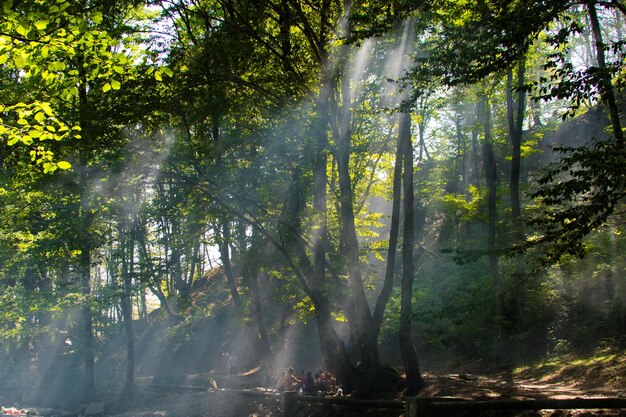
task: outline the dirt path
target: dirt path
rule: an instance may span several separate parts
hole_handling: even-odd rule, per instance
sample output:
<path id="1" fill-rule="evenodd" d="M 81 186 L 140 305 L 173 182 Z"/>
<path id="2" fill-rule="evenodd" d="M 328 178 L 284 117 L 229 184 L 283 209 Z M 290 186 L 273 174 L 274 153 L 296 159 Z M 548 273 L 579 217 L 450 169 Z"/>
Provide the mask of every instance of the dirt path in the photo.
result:
<path id="1" fill-rule="evenodd" d="M 264 399 L 244 395 L 229 391 L 209 390 L 208 384 L 206 391 L 186 392 L 182 389 L 175 390 L 170 388 L 147 386 L 141 400 L 135 402 L 132 408 L 122 412 L 114 412 L 109 415 L 116 417 L 272 417 L 280 415 L 278 400 L 270 398 Z M 462 373 L 442 375 L 426 374 L 425 379 L 428 385 L 422 395 L 433 397 L 449 397 L 478 400 L 517 399 L 521 400 L 614 397 L 624 397 L 624 391 L 612 388 L 598 387 L 591 389 L 578 387 L 574 384 L 549 382 L 541 380 L 508 378 L 505 374 L 488 376 Z M 351 411 L 340 407 L 322 409 L 318 407 L 302 405 L 296 417 L 318 417 L 335 415 L 344 417 L 385 416 L 399 416 L 401 412 L 366 410 Z M 600 411 L 592 411 L 586 410 L 566 411 L 537 411 L 518 413 L 487 413 L 483 415 L 496 416 L 520 415 L 527 417 L 550 416 L 554 417 L 581 416 L 626 416 L 626 410 Z M 254 390 L 253 381 L 240 377 L 229 381 L 232 388 Z M 204 379 L 209 380 L 200 375 L 194 377 L 195 386 Z M 402 393 L 391 394 L 394 399 L 402 400 Z"/>
<path id="2" fill-rule="evenodd" d="M 577 398 L 620 397 L 625 395 L 624 391 L 616 388 L 600 386 L 592 388 L 582 388 L 573 383 L 563 382 L 548 382 L 541 380 L 511 378 L 504 374 L 489 376 L 466 374 L 432 375 L 428 374 L 424 377 L 429 385 L 425 391 L 425 395 L 433 397 L 446 396 L 478 400 L 501 399 L 554 399 Z"/>

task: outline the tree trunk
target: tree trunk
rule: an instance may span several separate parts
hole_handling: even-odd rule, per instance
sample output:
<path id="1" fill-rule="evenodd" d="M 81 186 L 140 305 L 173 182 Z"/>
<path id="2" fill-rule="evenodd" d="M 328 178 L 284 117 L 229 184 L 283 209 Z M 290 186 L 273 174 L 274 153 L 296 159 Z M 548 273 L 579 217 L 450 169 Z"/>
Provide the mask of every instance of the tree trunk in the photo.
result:
<path id="1" fill-rule="evenodd" d="M 191 305 L 191 289 L 183 275 L 182 259 L 181 242 L 176 237 L 182 235 L 179 219 L 171 216 L 171 228 L 169 240 L 170 242 L 170 272 L 176 293 L 178 302 L 178 313 L 180 314 Z"/>
<path id="2" fill-rule="evenodd" d="M 512 151 L 510 182 L 511 213 L 514 235 L 514 240 L 517 244 L 523 240 L 523 234 L 521 217 L 520 188 L 521 156 L 521 146 L 523 134 L 523 125 L 526 103 L 526 95 L 523 90 L 518 92 L 517 103 L 517 109 L 515 109 L 515 101 L 513 97 L 513 72 L 510 68 L 507 72 L 507 116 L 509 128 L 509 136 L 511 141 Z M 523 85 L 525 81 L 525 62 L 523 57 L 518 66 L 517 86 L 519 87 Z"/>
<path id="3" fill-rule="evenodd" d="M 403 266 L 401 288 L 401 305 L 399 329 L 399 336 L 400 348 L 407 379 L 407 394 L 414 395 L 424 384 L 420 371 L 416 351 L 413 343 L 411 330 L 412 320 L 412 294 L 414 278 L 413 249 L 415 241 L 414 230 L 414 196 L 413 173 L 413 148 L 411 140 L 411 119 L 409 113 L 401 113 L 399 124 L 399 138 L 398 142 L 402 144 L 403 167 L 404 171 L 402 176 L 404 193 L 404 219 L 402 253 L 402 262 Z"/>
<path id="4" fill-rule="evenodd" d="M 132 400 L 135 391 L 134 382 L 135 354 L 134 346 L 135 340 L 133 327 L 132 306 L 132 268 L 129 268 L 128 263 L 129 259 L 132 267 L 132 261 L 134 254 L 133 248 L 134 242 L 127 243 L 126 230 L 120 226 L 120 243 L 122 258 L 122 266 L 121 270 L 123 282 L 123 291 L 120 301 L 126 338 L 126 350 L 127 356 L 125 381 L 121 397 L 127 400 Z"/>
<path id="5" fill-rule="evenodd" d="M 243 311 L 243 304 L 238 291 L 236 279 L 233 270 L 230 259 L 230 254 L 229 247 L 231 238 L 230 231 L 230 227 L 228 221 L 223 221 L 221 229 L 221 236 L 218 240 L 218 246 L 229 290 L 239 317 L 242 317 Z"/>
<path id="6" fill-rule="evenodd" d="M 481 170 L 481 160 L 479 139 L 480 133 L 480 117 L 478 109 L 480 106 L 476 106 L 474 113 L 476 118 L 473 124 L 472 132 L 471 143 L 472 147 L 473 173 L 472 177 L 473 183 L 477 188 L 481 188 L 481 177 L 482 179 Z"/>
<path id="7" fill-rule="evenodd" d="M 272 352 L 267 333 L 263 320 L 263 316 L 258 283 L 258 276 L 260 272 L 259 266 L 256 259 L 250 259 L 255 256 L 249 253 L 246 260 L 245 265 L 242 266 L 242 270 L 249 284 L 250 290 L 250 315 L 255 325 L 260 349 L 259 354 L 262 362 L 267 366 L 271 366 Z M 258 253 L 263 253 L 262 248 Z"/>
<path id="8" fill-rule="evenodd" d="M 326 258 L 328 248 L 327 197 L 327 164 L 329 117 L 330 98 L 332 90 L 331 74 L 327 62 L 326 45 L 325 14 L 322 18 L 321 40 L 320 49 L 323 69 L 320 93 L 317 106 L 318 114 L 315 131 L 316 137 L 314 164 L 313 204 L 316 214 L 316 229 L 319 235 L 315 236 L 312 248 L 313 266 L 308 275 L 311 286 L 311 298 L 314 305 L 314 310 L 320 343 L 320 349 L 327 365 L 331 369 L 346 392 L 350 392 L 355 388 L 357 379 L 356 371 L 349 359 L 348 353 L 343 342 L 336 332 L 330 312 L 326 286 L 327 263 Z M 324 11 L 329 7 L 328 2 L 324 1 Z M 300 248 L 301 257 L 304 253 L 304 248 Z"/>
<path id="9" fill-rule="evenodd" d="M 501 288 L 500 278 L 498 268 L 498 260 L 496 252 L 496 228 L 497 214 L 496 210 L 497 188 L 497 175 L 495 155 L 493 148 L 491 130 L 491 115 L 490 102 L 486 94 L 482 98 L 483 122 L 484 135 L 483 150 L 484 165 L 486 181 L 488 189 L 488 228 L 487 247 L 490 272 L 495 293 L 498 299 L 500 298 Z"/>
<path id="10" fill-rule="evenodd" d="M 618 108 L 611 78 L 607 70 L 605 54 L 605 46 L 603 42 L 601 29 L 595 5 L 596 5 L 596 0 L 591 0 L 586 2 L 593 34 L 598 65 L 601 71 L 601 83 L 600 88 L 602 99 L 608 106 L 613 129 L 614 137 L 619 149 L 623 149 L 624 145 L 624 138 L 621 126 Z"/>
<path id="11" fill-rule="evenodd" d="M 393 290 L 393 281 L 395 273 L 396 257 L 399 229 L 400 211 L 402 188 L 402 162 L 403 156 L 402 137 L 399 133 L 398 137 L 395 157 L 394 168 L 392 202 L 392 211 L 389 236 L 389 243 L 387 253 L 387 258 L 386 271 L 383 286 L 377 300 L 374 315 L 374 324 L 377 335 L 380 333 L 380 329 L 383 321 L 385 308 Z"/>
<path id="12" fill-rule="evenodd" d="M 153 294 L 158 298 L 161 308 L 167 312 L 170 317 L 180 321 L 181 317 L 173 312 L 170 307 L 167 298 L 161 289 L 161 285 L 160 279 L 157 279 L 157 274 L 153 266 L 152 260 L 149 253 L 147 243 L 145 226 L 142 224 L 137 224 L 137 233 L 136 237 L 138 241 L 139 252 L 141 263 L 146 270 L 147 277 L 143 280 L 148 286 Z"/>
<path id="13" fill-rule="evenodd" d="M 320 342 L 320 348 L 326 364 L 333 372 L 336 376 L 345 393 L 351 393 L 358 385 L 358 375 L 356 370 L 350 361 L 344 343 L 337 334 L 333 324 L 333 320 L 328 307 L 326 297 L 321 298 L 318 293 L 313 297 L 315 308 L 315 314 Z"/>
<path id="14" fill-rule="evenodd" d="M 87 404 L 96 400 L 94 340 L 92 325 L 91 288 L 91 236 L 92 220 L 91 205 L 87 193 L 90 188 L 88 181 L 88 157 L 84 148 L 79 152 L 80 168 L 78 183 L 78 192 L 80 196 L 80 206 L 78 216 L 78 236 L 80 247 L 79 265 L 81 290 L 85 298 L 82 308 L 81 321 L 84 363 L 83 399 Z M 79 123 L 84 140 L 87 144 L 92 138 L 92 132 L 89 115 L 86 74 L 86 68 L 81 55 L 79 66 L 81 80 L 79 88 Z"/>
<path id="15" fill-rule="evenodd" d="M 93 333 L 91 296 L 90 271 L 91 259 L 89 245 L 84 245 L 80 256 L 82 293 L 85 298 L 83 303 L 81 319 L 82 335 L 84 354 L 84 364 L 83 401 L 89 403 L 96 400 L 95 373 L 95 364 L 94 341 Z"/>
<path id="16" fill-rule="evenodd" d="M 337 140 L 337 162 L 339 182 L 340 202 L 340 213 L 343 243 L 346 257 L 350 290 L 354 307 L 354 318 L 350 323 L 360 349 L 361 357 L 361 366 L 374 376 L 380 368 L 380 363 L 377 346 L 377 339 L 370 309 L 365 292 L 362 277 L 359 256 L 359 245 L 356 231 L 353 202 L 352 182 L 349 169 L 352 111 L 349 74 L 348 69 L 344 68 L 344 78 L 341 84 L 341 96 L 342 108 L 340 114 L 341 118 Z M 343 45 L 342 55 L 344 67 L 348 58 L 349 45 Z M 343 35 L 347 36 L 351 30 L 346 16 L 343 25 Z M 351 0 L 344 0 L 344 10 L 349 12 L 351 5 Z"/>
<path id="17" fill-rule="evenodd" d="M 521 146 L 523 135 L 523 125 L 526 103 L 526 95 L 524 91 L 519 91 L 517 99 L 517 106 L 515 110 L 515 101 L 513 97 L 513 72 L 511 68 L 507 72 L 507 114 L 512 151 L 510 183 L 511 217 L 513 229 L 513 244 L 521 244 L 524 240 L 523 224 L 521 219 L 520 186 L 521 158 Z M 525 261 L 521 255 L 516 255 L 514 261 L 514 270 L 512 278 L 513 290 L 515 294 L 515 312 L 514 323 L 519 321 L 522 317 L 526 302 L 526 289 L 525 280 L 526 272 Z M 525 60 L 523 57 L 519 63 L 517 73 L 517 87 L 523 86 L 525 80 Z"/>

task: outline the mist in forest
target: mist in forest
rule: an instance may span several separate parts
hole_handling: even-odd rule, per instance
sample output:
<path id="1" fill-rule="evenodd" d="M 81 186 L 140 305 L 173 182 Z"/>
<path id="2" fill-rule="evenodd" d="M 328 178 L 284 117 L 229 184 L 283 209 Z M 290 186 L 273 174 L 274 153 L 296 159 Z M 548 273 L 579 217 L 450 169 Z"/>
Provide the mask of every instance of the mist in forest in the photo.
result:
<path id="1" fill-rule="evenodd" d="M 0 191 L 7 217 L 1 249 L 0 403 L 27 403 L 68 410 L 97 400 L 127 402 L 147 387 L 179 385 L 234 388 L 275 387 L 279 377 L 288 367 L 305 371 L 332 370 L 340 378 L 357 374 L 360 388 L 368 383 L 363 336 L 359 335 L 354 264 L 358 265 L 363 293 L 373 316 L 391 260 L 391 287 L 376 341 L 376 359 L 407 380 L 399 333 L 407 298 L 411 301 L 410 329 L 422 372 L 459 372 L 488 364 L 489 371 L 512 371 L 518 364 L 553 355 L 594 351 L 599 345 L 623 346 L 626 317 L 624 270 L 623 198 L 609 202 L 615 211 L 578 241 L 586 256 L 549 246 L 521 246 L 544 237 L 534 219 L 558 215 L 602 186 L 592 187 L 544 214 L 551 193 L 532 195 L 547 183 L 565 184 L 585 162 L 584 155 L 567 166 L 558 165 L 566 153 L 554 150 L 554 146 L 593 147 L 615 140 L 608 125 L 610 111 L 593 97 L 578 101 L 579 108 L 567 110 L 570 102 L 556 93 L 546 99 L 533 97 L 556 72 L 541 60 L 556 59 L 535 44 L 505 65 L 483 53 L 491 47 L 482 29 L 453 35 L 456 25 L 433 24 L 424 30 L 420 17 L 361 23 L 362 15 L 346 20 L 343 9 L 320 15 L 316 32 L 315 9 L 245 11 L 202 10 L 202 2 L 165 10 L 158 26 L 169 32 L 149 40 L 160 49 L 116 89 L 107 77 L 124 78 L 122 64 L 103 70 L 81 90 L 80 109 L 66 110 L 71 100 L 59 100 L 56 106 L 83 125 L 85 140 L 75 147 L 62 141 L 52 147 L 74 167 L 45 176 L 22 172 L 18 154 L 2 156 L 8 167 Z M 591 32 L 567 28 L 573 45 L 568 53 L 577 72 L 595 57 Z M 394 185 L 405 185 L 408 177 L 413 187 L 413 230 L 404 229 L 409 206 L 398 206 L 396 253 L 389 258 L 394 204 L 406 201 L 405 188 L 394 194 Z M 606 35 L 617 40 L 606 59 L 619 63 L 623 22 L 606 10 L 600 16 Z M 351 202 L 357 248 L 351 265 L 344 205 Z M 401 118 L 409 125 L 411 155 L 401 156 Z M 416 269 L 408 298 L 402 274 L 409 258 Z M 444 54 L 456 48 L 460 57 L 474 42 L 474 58 L 459 63 Z M 545 34 L 556 51 L 562 31 L 549 27 Z M 407 233 L 416 235 L 413 247 L 401 253 Z M 236 370 L 229 375 L 226 357 L 237 357 Z M 591 82 L 579 73 L 568 73 L 569 80 Z M 557 258 L 544 262 L 549 250 L 561 250 Z M 600 89 L 589 86 L 580 90 L 591 96 Z M 17 78 L 16 87 L 37 91 Z M 10 96 L 0 85 L 0 102 Z M 512 144 L 518 134 L 519 159 Z"/>

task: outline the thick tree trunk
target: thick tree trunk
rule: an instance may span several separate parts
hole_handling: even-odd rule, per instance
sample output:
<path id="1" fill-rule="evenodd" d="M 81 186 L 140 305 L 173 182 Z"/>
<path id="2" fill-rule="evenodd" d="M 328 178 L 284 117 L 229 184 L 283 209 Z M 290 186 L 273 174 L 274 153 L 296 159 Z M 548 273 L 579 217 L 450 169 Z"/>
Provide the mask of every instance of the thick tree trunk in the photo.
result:
<path id="1" fill-rule="evenodd" d="M 351 324 L 361 349 L 361 359 L 364 365 L 378 367 L 379 361 L 376 343 L 375 333 L 370 309 L 364 290 L 359 257 L 359 245 L 357 237 L 353 207 L 353 201 L 352 184 L 349 171 L 349 149 L 350 133 L 348 123 L 343 125 L 346 130 L 342 132 L 338 148 L 337 157 L 340 191 L 340 208 L 344 248 L 347 261 L 349 283 L 355 311 L 354 320 Z"/>
<path id="2" fill-rule="evenodd" d="M 402 177 L 404 194 L 404 219 L 402 253 L 402 262 L 403 266 L 401 288 L 401 305 L 399 331 L 399 338 L 401 354 L 403 360 L 407 381 L 407 394 L 415 394 L 424 384 L 420 371 L 416 351 L 413 343 L 411 330 L 412 320 L 412 296 L 414 277 L 413 250 L 415 241 L 414 230 L 414 201 L 413 170 L 413 148 L 411 140 L 411 119 L 409 113 L 401 113 L 399 127 L 399 141 L 402 145 L 403 166 L 404 170 Z"/>
<path id="3" fill-rule="evenodd" d="M 326 364 L 333 372 L 336 376 L 345 393 L 351 393 L 358 385 L 359 376 L 356 370 L 350 361 L 345 345 L 336 332 L 326 298 L 321 296 L 321 294 L 316 294 L 311 298 L 314 300 L 316 321 L 320 340 L 320 348 Z"/>
<path id="4" fill-rule="evenodd" d="M 362 278 L 359 256 L 359 245 L 356 231 L 353 202 L 352 182 L 349 169 L 350 152 L 352 112 L 349 72 L 347 68 L 343 68 L 345 73 L 341 85 L 341 96 L 342 108 L 340 114 L 341 118 L 337 140 L 337 161 L 340 197 L 340 213 L 343 243 L 346 257 L 350 290 L 354 307 L 354 316 L 350 324 L 360 349 L 362 367 L 375 376 L 380 367 L 377 345 L 377 339 L 370 308 L 366 296 Z M 349 22 L 346 16 L 343 25 L 343 33 L 346 37 L 350 32 Z M 342 54 L 344 67 L 347 61 L 349 46 L 344 44 Z M 344 0 L 344 10 L 349 12 L 351 5 L 351 0 Z"/>
<path id="5" fill-rule="evenodd" d="M 355 388 L 357 381 L 357 374 L 350 360 L 344 343 L 336 332 L 330 312 L 326 286 L 327 264 L 326 258 L 328 247 L 327 198 L 327 164 L 329 117 L 330 98 L 332 91 L 331 75 L 326 63 L 325 40 L 320 47 L 324 71 L 322 76 L 320 93 L 317 105 L 318 114 L 315 128 L 316 138 L 314 164 L 313 204 L 316 214 L 316 226 L 317 234 L 314 238 L 313 245 L 313 267 L 307 274 L 311 291 L 310 295 L 314 305 L 316 321 L 320 343 L 320 348 L 326 364 L 336 375 L 339 381 L 346 392 L 350 392 Z M 321 39 L 325 39 L 326 33 L 323 30 Z M 300 254 L 304 255 L 304 248 L 300 248 Z M 329 6 L 325 0 L 326 9 Z M 322 29 L 325 27 L 322 20 Z"/>
<path id="6" fill-rule="evenodd" d="M 296 261 L 300 268 L 297 267 L 292 258 L 288 257 L 288 261 L 300 281 L 302 288 L 310 298 L 314 307 L 314 312 L 320 340 L 320 349 L 329 369 L 335 373 L 339 382 L 346 392 L 350 392 L 355 388 L 362 385 L 360 381 L 360 375 L 350 361 L 345 345 L 334 328 L 327 288 L 316 276 L 317 272 L 309 260 L 303 242 L 297 238 L 291 245 L 296 254 Z"/>

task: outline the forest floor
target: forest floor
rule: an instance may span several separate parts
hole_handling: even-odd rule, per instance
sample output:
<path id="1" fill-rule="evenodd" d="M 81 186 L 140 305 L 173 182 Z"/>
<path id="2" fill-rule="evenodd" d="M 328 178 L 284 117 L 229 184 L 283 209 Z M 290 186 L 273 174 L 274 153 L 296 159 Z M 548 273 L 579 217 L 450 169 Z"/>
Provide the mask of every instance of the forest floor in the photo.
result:
<path id="1" fill-rule="evenodd" d="M 421 395 L 432 397 L 450 397 L 475 400 L 530 399 L 562 399 L 616 397 L 626 399 L 626 355 L 622 352 L 606 352 L 585 358 L 562 358 L 517 369 L 508 373 L 424 373 L 427 386 Z M 213 373 L 187 376 L 186 386 L 146 384 L 141 390 L 140 399 L 134 401 L 132 407 L 116 411 L 110 410 L 108 415 L 118 417 L 265 417 L 281 415 L 277 398 L 263 398 L 242 394 L 243 390 L 261 392 L 258 373 L 252 372 L 228 378 L 218 378 Z M 340 416 L 345 417 L 401 416 L 402 411 L 378 410 L 373 409 L 352 411 L 342 406 L 311 406 L 301 404 L 296 417 Z M 479 415 L 498 416 L 549 416 L 553 417 L 580 416 L 626 416 L 626 410 L 547 410 L 520 412 L 490 412 Z M 403 392 L 386 394 L 385 399 L 403 400 Z M 211 380 L 224 390 L 209 389 Z M 201 386 L 207 386 L 207 390 L 201 390 Z"/>

